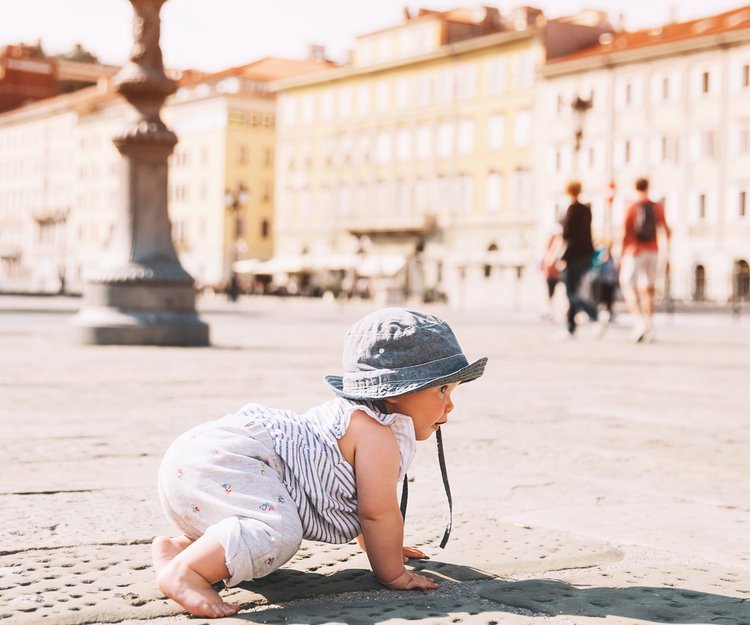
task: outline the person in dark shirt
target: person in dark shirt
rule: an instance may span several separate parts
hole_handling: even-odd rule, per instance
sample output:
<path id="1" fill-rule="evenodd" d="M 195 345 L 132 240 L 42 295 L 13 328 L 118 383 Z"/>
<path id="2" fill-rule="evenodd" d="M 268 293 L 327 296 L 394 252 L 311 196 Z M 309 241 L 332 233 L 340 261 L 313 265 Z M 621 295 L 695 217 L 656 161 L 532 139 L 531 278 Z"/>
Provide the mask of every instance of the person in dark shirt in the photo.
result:
<path id="1" fill-rule="evenodd" d="M 567 331 L 571 337 L 575 334 L 576 328 L 575 316 L 580 310 L 584 310 L 592 321 L 597 321 L 598 315 L 596 305 L 582 297 L 579 293 L 583 277 L 590 268 L 594 251 L 591 230 L 592 217 L 590 207 L 580 202 L 579 198 L 582 188 L 581 182 L 572 179 L 566 186 L 566 193 L 570 198 L 571 202 L 561 224 L 563 229 L 562 236 L 566 244 L 566 248 L 562 258 L 565 262 L 566 268 L 564 278 L 569 305 L 567 317 L 568 326 Z"/>

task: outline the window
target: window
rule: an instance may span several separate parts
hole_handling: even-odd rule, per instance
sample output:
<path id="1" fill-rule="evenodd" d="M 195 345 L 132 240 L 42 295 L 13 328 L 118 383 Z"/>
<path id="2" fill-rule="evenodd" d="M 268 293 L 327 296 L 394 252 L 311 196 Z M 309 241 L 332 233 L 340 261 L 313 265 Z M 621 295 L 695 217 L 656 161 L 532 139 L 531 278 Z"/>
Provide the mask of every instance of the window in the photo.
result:
<path id="1" fill-rule="evenodd" d="M 456 76 L 456 87 L 458 99 L 467 99 L 475 97 L 477 92 L 477 68 L 475 63 L 463 63 Z"/>
<path id="2" fill-rule="evenodd" d="M 522 147 L 526 147 L 529 145 L 531 137 L 531 126 L 532 116 L 530 110 L 522 110 L 517 112 L 515 120 L 515 141 L 517 146 Z"/>
<path id="3" fill-rule="evenodd" d="M 361 84 L 356 89 L 356 106 L 357 114 L 362 116 L 370 114 L 370 89 L 369 84 Z"/>
<path id="4" fill-rule="evenodd" d="M 301 97 L 300 107 L 301 105 L 301 118 L 303 123 L 312 123 L 315 116 L 315 97 L 311 94 L 306 94 Z"/>
<path id="5" fill-rule="evenodd" d="M 385 112 L 389 109 L 390 91 L 390 86 L 386 79 L 380 79 L 376 85 L 376 106 L 378 112 Z"/>
<path id="6" fill-rule="evenodd" d="M 338 113 L 341 117 L 348 118 L 352 115 L 352 102 L 353 96 L 351 87 L 342 87 L 338 92 Z"/>
<path id="7" fill-rule="evenodd" d="M 458 212 L 465 214 L 470 213 L 473 207 L 474 185 L 473 178 L 468 175 L 461 175 L 456 179 L 457 201 L 457 206 Z"/>
<path id="8" fill-rule="evenodd" d="M 239 145 L 237 152 L 237 164 L 242 165 L 246 164 L 248 160 L 248 151 L 247 146 L 243 145 Z M 183 153 L 184 156 L 186 157 L 187 155 Z M 188 159 L 184 158 L 185 162 Z"/>
<path id="9" fill-rule="evenodd" d="M 422 159 L 427 159 L 431 155 L 432 149 L 432 129 L 425 124 L 418 126 L 416 134 L 416 146 L 417 158 Z"/>
<path id="10" fill-rule="evenodd" d="M 501 173 L 492 170 L 488 175 L 486 181 L 486 196 L 485 200 L 487 211 L 494 213 L 501 211 L 502 197 L 503 177 Z"/>
<path id="11" fill-rule="evenodd" d="M 515 55 L 513 61 L 513 77 L 514 85 L 518 88 L 523 88 L 531 86 L 534 81 L 534 69 L 533 58 L 530 52 L 522 52 Z"/>
<path id="12" fill-rule="evenodd" d="M 321 115 L 323 120 L 330 121 L 334 119 L 335 113 L 335 100 L 333 91 L 330 89 L 326 89 L 321 96 Z"/>
<path id="13" fill-rule="evenodd" d="M 444 157 L 451 156 L 454 148 L 454 130 L 453 125 L 449 122 L 442 122 L 438 128 L 438 155 Z"/>
<path id="14" fill-rule="evenodd" d="M 505 142 L 505 117 L 501 114 L 494 114 L 490 116 L 488 124 L 488 135 L 487 139 L 490 150 L 498 150 L 502 148 Z"/>
<path id="15" fill-rule="evenodd" d="M 406 161 L 410 159 L 412 150 L 411 131 L 407 128 L 400 128 L 397 133 L 397 157 L 399 161 Z"/>
<path id="16" fill-rule="evenodd" d="M 439 103 L 449 103 L 454 101 L 456 94 L 456 72 L 454 68 L 450 67 L 439 71 L 437 75 L 437 87 L 436 98 Z"/>
<path id="17" fill-rule="evenodd" d="M 521 212 L 527 212 L 530 210 L 533 193 L 532 192 L 532 175 L 530 170 L 522 168 L 517 168 L 513 175 L 513 185 L 512 185 L 514 200 L 513 204 L 516 211 Z"/>
<path id="18" fill-rule="evenodd" d="M 474 122 L 471 120 L 460 120 L 458 129 L 459 135 L 458 140 L 459 146 L 459 154 L 468 154 L 474 149 Z"/>
<path id="19" fill-rule="evenodd" d="M 737 146 L 737 155 L 746 155 L 750 154 L 750 126 L 744 127 L 738 129 L 736 136 Z"/>
<path id="20" fill-rule="evenodd" d="M 716 157 L 716 133 L 713 131 L 699 131 L 693 134 L 693 154 L 694 160 L 709 159 Z"/>
<path id="21" fill-rule="evenodd" d="M 507 79 L 506 60 L 503 58 L 489 60 L 486 65 L 486 78 L 487 92 L 493 94 L 502 92 L 507 89 Z"/>
<path id="22" fill-rule="evenodd" d="M 399 77 L 396 82 L 396 107 L 402 110 L 408 108 L 410 103 L 409 100 L 409 92 L 410 80 L 406 77 Z"/>
<path id="23" fill-rule="evenodd" d="M 429 106 L 432 100 L 432 83 L 431 74 L 423 71 L 418 74 L 415 81 L 414 89 L 416 105 L 419 106 Z"/>
<path id="24" fill-rule="evenodd" d="M 393 143 L 392 134 L 390 131 L 382 131 L 377 134 L 376 153 L 376 159 L 378 163 L 384 164 L 389 162 L 392 157 L 392 141 Z"/>

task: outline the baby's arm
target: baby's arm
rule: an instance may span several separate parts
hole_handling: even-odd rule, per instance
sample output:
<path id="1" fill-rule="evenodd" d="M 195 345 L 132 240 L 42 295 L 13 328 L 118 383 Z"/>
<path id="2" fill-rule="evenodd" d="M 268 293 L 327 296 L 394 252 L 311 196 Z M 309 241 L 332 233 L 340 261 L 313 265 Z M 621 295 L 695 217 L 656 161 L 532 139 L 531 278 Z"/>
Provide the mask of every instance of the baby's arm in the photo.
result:
<path id="1" fill-rule="evenodd" d="M 403 543 L 403 523 L 396 494 L 396 484 L 400 462 L 400 455 L 395 437 L 390 429 L 367 417 L 363 419 L 351 419 L 350 428 L 356 442 L 354 461 L 357 486 L 358 508 L 367 555 L 375 575 L 384 586 L 394 589 L 422 589 L 437 588 L 437 584 L 429 578 L 407 571 L 404 566 Z"/>

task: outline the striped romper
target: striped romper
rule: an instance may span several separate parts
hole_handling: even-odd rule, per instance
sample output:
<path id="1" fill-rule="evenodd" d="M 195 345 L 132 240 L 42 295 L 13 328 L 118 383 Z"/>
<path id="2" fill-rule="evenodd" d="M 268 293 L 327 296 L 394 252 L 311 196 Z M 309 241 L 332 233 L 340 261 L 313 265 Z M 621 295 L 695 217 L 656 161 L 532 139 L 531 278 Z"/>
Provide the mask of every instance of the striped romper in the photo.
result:
<path id="1" fill-rule="evenodd" d="M 191 540 L 207 533 L 223 546 L 229 575 L 228 586 L 267 575 L 292 558 L 303 539 L 334 543 L 345 543 L 357 537 L 361 532 L 357 510 L 356 483 L 353 467 L 345 460 L 336 442 L 345 434 L 353 411 L 360 410 L 393 430 L 402 456 L 398 480 L 402 480 L 417 450 L 412 418 L 399 414 L 382 414 L 372 402 L 364 404 L 337 397 L 302 414 L 251 404 L 218 420 L 196 426 L 178 438 L 166 452 L 159 471 L 159 496 L 166 515 Z"/>

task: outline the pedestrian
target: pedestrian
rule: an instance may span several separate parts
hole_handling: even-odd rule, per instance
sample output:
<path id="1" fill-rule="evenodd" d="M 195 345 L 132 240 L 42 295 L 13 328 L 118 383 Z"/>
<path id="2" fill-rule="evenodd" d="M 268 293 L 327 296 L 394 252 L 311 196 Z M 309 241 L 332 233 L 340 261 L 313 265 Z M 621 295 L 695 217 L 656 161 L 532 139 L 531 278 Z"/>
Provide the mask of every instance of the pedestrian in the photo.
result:
<path id="1" fill-rule="evenodd" d="M 562 221 L 562 235 L 566 248 L 562 257 L 565 262 L 564 280 L 568 299 L 567 328 L 568 334 L 563 336 L 574 337 L 576 329 L 576 316 L 582 309 L 594 323 L 599 319 L 596 306 L 581 294 L 581 284 L 584 277 L 591 268 L 594 249 L 591 231 L 591 225 L 592 217 L 589 205 L 580 202 L 579 197 L 583 187 L 578 180 L 571 180 L 566 186 L 565 190 L 570 200 L 570 204 Z M 601 330 L 607 326 L 600 325 Z"/>
<path id="2" fill-rule="evenodd" d="M 671 231 L 666 221 L 663 202 L 653 202 L 648 197 L 649 181 L 645 178 L 638 178 L 635 184 L 638 199 L 625 210 L 620 270 L 620 282 L 623 294 L 633 318 L 633 329 L 630 338 L 636 342 L 651 341 L 655 338 L 653 320 L 655 287 L 658 264 L 658 231 L 663 231 L 666 241 L 667 268 L 668 262 Z"/>
<path id="3" fill-rule="evenodd" d="M 542 318 L 549 319 L 553 319 L 554 301 L 554 296 L 556 288 L 561 280 L 561 275 L 560 268 L 561 260 L 560 256 L 563 243 L 561 233 L 555 232 L 548 237 L 542 256 L 540 263 L 540 268 L 545 280 L 547 292 L 547 297 L 545 305 L 542 311 Z"/>
<path id="4" fill-rule="evenodd" d="M 595 281 L 593 289 L 596 294 L 595 299 L 597 306 L 603 306 L 606 313 L 608 322 L 614 322 L 614 311 L 613 307 L 618 283 L 618 273 L 612 252 L 612 245 L 610 241 L 606 241 L 595 249 L 594 260 Z M 600 321 L 602 320 L 600 311 Z"/>
<path id="5" fill-rule="evenodd" d="M 159 536 L 153 540 L 152 551 L 159 590 L 194 615 L 219 618 L 237 613 L 239 606 L 225 602 L 212 585 L 223 580 L 227 586 L 269 575 L 296 554 L 302 539 L 344 544 L 356 538 L 366 552 L 376 578 L 388 589 L 437 589 L 434 580 L 405 569 L 406 559 L 426 557 L 420 550 L 403 545 L 403 519 L 395 489 L 398 480 L 406 481 L 406 472 L 416 452 L 416 443 L 436 433 L 443 468 L 440 428 L 454 407 L 451 394 L 459 384 L 482 376 L 487 358 L 469 364 L 448 324 L 434 315 L 398 308 L 384 308 L 367 315 L 352 326 L 344 339 L 343 376 L 325 376 L 336 397 L 301 414 L 250 403 L 236 412 L 193 428 L 178 438 L 166 452 L 159 473 L 159 494 L 165 513 L 183 534 L 175 537 Z"/>

